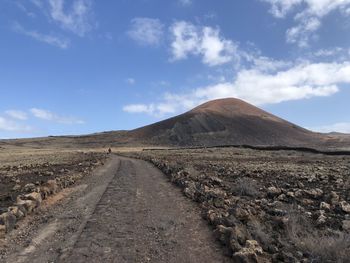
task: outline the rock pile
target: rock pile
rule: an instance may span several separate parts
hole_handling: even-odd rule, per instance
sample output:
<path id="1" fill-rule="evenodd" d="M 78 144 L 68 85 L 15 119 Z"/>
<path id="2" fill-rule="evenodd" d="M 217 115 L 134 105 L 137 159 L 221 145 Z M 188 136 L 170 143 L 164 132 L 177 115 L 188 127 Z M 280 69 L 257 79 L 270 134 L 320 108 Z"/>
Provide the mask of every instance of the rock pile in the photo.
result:
<path id="1" fill-rule="evenodd" d="M 15 228 L 17 222 L 28 214 L 32 213 L 36 209 L 41 206 L 42 200 L 47 198 L 51 194 L 57 193 L 58 185 L 56 180 L 50 180 L 42 186 L 37 188 L 35 192 L 32 192 L 28 194 L 17 196 L 17 200 L 15 204 L 7 209 L 8 211 L 0 215 L 0 229 L 2 229 L 0 236 L 2 238 L 9 232 Z"/>
<path id="2" fill-rule="evenodd" d="M 9 174 L 10 171 L 16 171 L 15 174 L 10 177 L 11 178 L 10 182 L 14 180 L 15 186 L 11 188 L 8 196 L 15 197 L 15 201 L 6 207 L 5 205 L 11 203 L 8 201 L 2 203 L 0 199 L 0 238 L 4 238 L 6 234 L 13 230 L 16 226 L 17 222 L 40 207 L 42 201 L 57 193 L 61 190 L 72 185 L 91 171 L 97 166 L 103 164 L 106 155 L 92 155 L 93 158 L 85 159 L 84 163 L 80 162 L 75 165 L 70 165 L 69 169 L 66 168 L 56 169 L 50 167 L 49 163 L 46 163 L 38 165 L 25 165 L 3 167 L 2 170 L 6 170 Z M 26 176 L 25 180 L 29 180 L 39 174 L 40 177 L 44 176 L 40 181 L 30 182 L 23 185 L 22 178 Z M 56 172 L 49 171 L 43 167 L 54 170 Z M 3 178 L 0 173 L 0 181 Z M 17 172 L 21 170 L 21 174 Z"/>
<path id="3" fill-rule="evenodd" d="M 346 262 L 350 257 L 350 158 L 336 157 L 327 157 L 320 155 L 303 155 L 296 153 L 255 152 L 250 150 L 224 149 L 204 150 L 154 151 L 128 155 L 150 161 L 167 175 L 171 181 L 183 189 L 185 195 L 198 203 L 202 209 L 204 218 L 214 227 L 216 236 L 236 262 L 333 262 L 334 258 L 341 262 Z M 346 244 L 334 246 L 329 244 Z M 344 184 L 337 184 L 341 180 Z"/>

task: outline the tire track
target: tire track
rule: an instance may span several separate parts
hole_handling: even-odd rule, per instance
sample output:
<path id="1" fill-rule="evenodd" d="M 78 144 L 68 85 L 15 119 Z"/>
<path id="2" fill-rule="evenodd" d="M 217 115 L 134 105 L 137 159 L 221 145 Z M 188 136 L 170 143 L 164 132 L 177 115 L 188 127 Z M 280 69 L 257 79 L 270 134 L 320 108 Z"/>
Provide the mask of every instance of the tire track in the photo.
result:
<path id="1" fill-rule="evenodd" d="M 201 219 L 199 211 L 193 203 L 185 198 L 177 188 L 172 185 L 160 171 L 148 163 L 138 160 L 121 158 L 120 168 L 107 188 L 86 225 L 74 247 L 70 256 L 64 261 L 77 263 L 84 262 L 156 262 L 184 262 L 202 263 L 229 262 L 229 259 L 223 256 L 221 248 L 215 241 L 206 223 Z"/>

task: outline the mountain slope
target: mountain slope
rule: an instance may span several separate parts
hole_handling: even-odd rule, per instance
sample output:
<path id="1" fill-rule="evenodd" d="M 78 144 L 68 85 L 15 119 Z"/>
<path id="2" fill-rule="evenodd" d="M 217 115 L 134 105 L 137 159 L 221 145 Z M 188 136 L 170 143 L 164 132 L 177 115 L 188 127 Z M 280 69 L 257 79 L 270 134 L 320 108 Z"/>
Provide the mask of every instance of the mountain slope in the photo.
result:
<path id="1" fill-rule="evenodd" d="M 143 127 L 130 131 L 115 131 L 76 136 L 64 136 L 10 140 L 0 140 L 0 149 L 11 147 L 22 148 L 27 147 L 35 149 L 52 148 L 72 148 L 76 149 L 89 148 L 127 147 L 144 146 L 210 146 L 227 145 L 278 146 L 304 146 L 323 149 L 335 148 L 340 149 L 350 149 L 350 134 L 327 134 L 315 133 L 293 124 L 262 110 L 239 99 L 229 98 L 207 102 L 181 115 Z"/>
<path id="2" fill-rule="evenodd" d="M 184 114 L 150 125 L 129 132 L 129 136 L 137 140 L 146 140 L 152 144 L 189 145 L 216 145 L 233 144 L 237 145 L 241 144 L 260 145 L 302 145 L 311 144 L 321 139 L 321 135 L 307 130 L 286 121 L 245 102 L 241 100 L 232 98 L 210 101 L 203 104 Z"/>

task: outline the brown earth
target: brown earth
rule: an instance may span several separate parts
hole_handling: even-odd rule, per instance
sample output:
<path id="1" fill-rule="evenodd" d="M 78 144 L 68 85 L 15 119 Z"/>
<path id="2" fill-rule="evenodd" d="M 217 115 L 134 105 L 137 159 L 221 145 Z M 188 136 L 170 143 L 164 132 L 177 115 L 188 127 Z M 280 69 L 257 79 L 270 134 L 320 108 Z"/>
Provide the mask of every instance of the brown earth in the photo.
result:
<path id="1" fill-rule="evenodd" d="M 86 176 L 79 182 L 80 186 L 66 199 L 52 206 L 43 206 L 44 210 L 38 210 L 32 218 L 27 218 L 27 224 L 22 224 L 7 237 L 7 245 L 0 250 L 0 258 L 1 262 L 17 263 L 22 262 L 192 262 L 230 262 L 229 257 L 224 256 L 220 244 L 215 242 L 215 238 L 205 222 L 200 216 L 198 207 L 182 195 L 180 191 L 168 181 L 166 177 L 152 165 L 143 161 L 117 157 L 112 157 L 104 167 L 100 167 L 93 175 Z"/>
<path id="2" fill-rule="evenodd" d="M 331 156 L 293 151 L 266 151 L 232 148 L 205 149 L 161 150 L 124 154 L 149 161 L 158 167 L 178 186 L 182 189 L 185 196 L 198 203 L 201 208 L 203 217 L 212 225 L 219 241 L 227 247 L 235 262 L 314 262 L 350 262 L 350 156 Z"/>
<path id="3" fill-rule="evenodd" d="M 8 207 L 12 206 L 16 201 L 19 196 L 37 191 L 37 189 L 44 185 L 50 180 L 56 180 L 59 185 L 63 188 L 73 184 L 85 175 L 89 173 L 97 166 L 103 164 L 106 154 L 94 152 L 72 152 L 56 151 L 28 153 L 24 149 L 23 153 L 13 154 L 0 153 L 0 214 L 7 211 Z"/>
<path id="4" fill-rule="evenodd" d="M 172 118 L 147 126 L 129 132 L 128 135 L 139 140 L 148 140 L 154 144 L 184 146 L 202 146 L 225 145 L 258 145 L 311 146 L 319 148 L 330 146 L 330 140 L 335 146 L 339 139 L 339 137 L 312 132 L 275 116 L 243 101 L 232 98 L 210 101 L 199 106 L 188 112 Z M 341 143 L 346 143 L 345 139 Z M 349 138 L 344 136 L 344 139 Z"/>
<path id="5" fill-rule="evenodd" d="M 78 136 L 68 136 L 0 141 L 0 212 L 4 212 L 17 198 L 29 192 L 40 193 L 37 189 L 54 179 L 64 190 L 56 196 L 51 196 L 43 202 L 43 207 L 34 209 L 34 215 L 29 215 L 14 225 L 15 231 L 6 234 L 6 240 L 0 240 L 0 262 L 74 262 L 83 259 L 98 262 L 101 257 L 107 262 L 225 262 L 228 255 L 238 262 L 346 262 L 349 258 L 350 204 L 350 162 L 348 156 L 332 156 L 294 151 L 264 151 L 234 148 L 182 149 L 166 150 L 166 146 L 228 145 L 233 144 L 303 146 L 321 148 L 335 148 L 350 149 L 350 136 L 343 134 L 317 134 L 301 128 L 235 98 L 209 102 L 179 116 L 155 124 L 131 131 L 120 131 Z M 125 155 L 150 161 L 163 171 L 180 189 L 173 187 L 158 170 L 144 162 L 121 158 L 112 160 L 102 167 L 109 147 Z M 216 237 L 225 246 L 222 250 L 214 240 L 209 226 L 199 218 L 200 214 L 210 223 Z M 150 148 L 155 146 L 164 150 L 139 152 L 146 146 Z M 0 217 L 0 235 L 4 233 L 5 218 Z M 200 205 L 193 205 L 185 196 Z"/>
<path id="6" fill-rule="evenodd" d="M 30 139 L 6 140 L 0 141 L 0 147 L 7 149 L 8 147 L 40 149 L 49 148 L 83 149 L 117 147 L 135 147 L 151 145 L 164 146 L 206 146 L 229 145 L 261 145 L 306 146 L 316 148 L 341 148 L 350 149 L 350 135 L 333 133 L 329 134 L 314 133 L 275 116 L 243 101 L 231 98 L 207 102 L 190 111 L 175 117 L 130 131 L 114 131 L 78 136 L 64 136 Z"/>

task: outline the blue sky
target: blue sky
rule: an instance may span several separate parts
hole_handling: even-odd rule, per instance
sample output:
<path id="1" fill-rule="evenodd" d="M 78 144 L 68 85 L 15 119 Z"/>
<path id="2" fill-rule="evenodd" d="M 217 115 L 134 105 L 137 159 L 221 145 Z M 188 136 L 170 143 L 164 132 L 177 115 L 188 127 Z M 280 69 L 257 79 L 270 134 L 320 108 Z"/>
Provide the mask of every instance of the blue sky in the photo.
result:
<path id="1" fill-rule="evenodd" d="M 350 132 L 350 33 L 350 0 L 168 0 L 103 1 L 89 0 L 0 0 L 0 138 L 11 138 L 71 134 L 83 134 L 102 131 L 132 129 L 182 113 L 208 100 L 226 97 L 238 97 L 299 125 L 318 131 Z"/>

